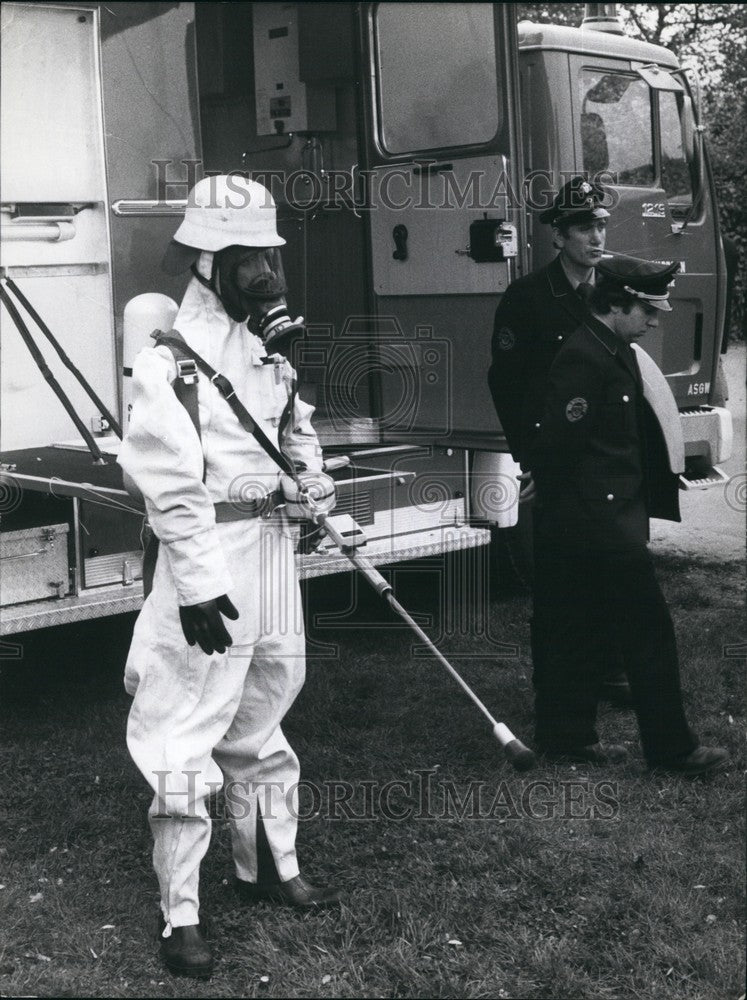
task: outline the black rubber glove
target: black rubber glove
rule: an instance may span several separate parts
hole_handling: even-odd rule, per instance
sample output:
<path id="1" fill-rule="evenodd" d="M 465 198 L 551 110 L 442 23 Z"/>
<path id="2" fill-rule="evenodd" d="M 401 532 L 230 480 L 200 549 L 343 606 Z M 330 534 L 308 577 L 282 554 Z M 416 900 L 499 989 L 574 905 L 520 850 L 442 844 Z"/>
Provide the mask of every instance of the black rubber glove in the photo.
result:
<path id="1" fill-rule="evenodd" d="M 205 654 L 211 655 L 214 651 L 223 654 L 227 647 L 232 645 L 232 639 L 226 628 L 221 615 L 236 621 L 240 615 L 226 594 L 216 599 L 190 606 L 179 606 L 179 613 L 181 624 L 186 641 L 191 646 L 198 644 Z"/>

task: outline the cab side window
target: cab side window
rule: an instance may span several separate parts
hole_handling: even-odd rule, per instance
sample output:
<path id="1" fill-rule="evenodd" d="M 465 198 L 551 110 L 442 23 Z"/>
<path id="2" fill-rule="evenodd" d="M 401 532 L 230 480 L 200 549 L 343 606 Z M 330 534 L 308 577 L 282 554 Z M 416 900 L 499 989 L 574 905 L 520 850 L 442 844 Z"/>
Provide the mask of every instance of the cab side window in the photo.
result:
<path id="1" fill-rule="evenodd" d="M 661 147 L 661 184 L 666 194 L 673 217 L 686 214 L 693 203 L 693 183 L 692 168 L 686 153 L 683 135 L 683 104 L 681 95 L 671 92 L 660 92 L 659 97 L 659 112 Z"/>
<path id="2" fill-rule="evenodd" d="M 640 77 L 614 72 L 583 68 L 579 76 L 580 127 L 584 171 L 592 176 L 604 171 L 612 172 L 620 185 L 651 187 L 655 178 L 652 117 L 649 87 Z"/>

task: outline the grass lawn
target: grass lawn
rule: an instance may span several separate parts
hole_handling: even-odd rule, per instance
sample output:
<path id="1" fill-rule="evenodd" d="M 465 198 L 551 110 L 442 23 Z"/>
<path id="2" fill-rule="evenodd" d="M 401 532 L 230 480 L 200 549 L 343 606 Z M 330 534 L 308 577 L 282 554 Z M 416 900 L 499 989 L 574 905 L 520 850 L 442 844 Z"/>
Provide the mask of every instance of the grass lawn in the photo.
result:
<path id="1" fill-rule="evenodd" d="M 124 737 L 129 701 L 120 680 L 132 617 L 22 637 L 23 659 L 5 662 L 1 677 L 0 995 L 55 996 L 628 998 L 737 999 L 744 991 L 743 685 L 743 570 L 739 564 L 701 565 L 671 557 L 657 562 L 678 632 L 688 715 L 704 743 L 728 746 L 735 762 L 727 772 L 699 782 L 645 773 L 633 717 L 605 710 L 600 720 L 603 737 L 630 745 L 629 763 L 597 769 L 541 766 L 521 776 L 510 771 L 488 726 L 441 667 L 428 658 L 411 655 L 414 638 L 377 600 L 363 591 L 345 616 L 349 580 L 319 581 L 309 590 L 315 621 L 307 683 L 284 729 L 300 756 L 304 781 L 298 841 L 302 868 L 310 880 L 335 882 L 345 890 L 342 910 L 302 916 L 267 904 L 241 909 L 232 893 L 229 833 L 220 798 L 214 802 L 214 838 L 200 878 L 202 903 L 220 959 L 210 983 L 171 978 L 158 962 L 155 934 L 157 893 L 145 813 L 151 795 L 127 754 Z M 531 744 L 532 713 L 526 594 L 502 595 L 476 611 L 451 607 L 435 572 L 421 565 L 419 574 L 399 573 L 395 588 L 404 606 L 422 617 L 427 629 L 495 714 Z"/>

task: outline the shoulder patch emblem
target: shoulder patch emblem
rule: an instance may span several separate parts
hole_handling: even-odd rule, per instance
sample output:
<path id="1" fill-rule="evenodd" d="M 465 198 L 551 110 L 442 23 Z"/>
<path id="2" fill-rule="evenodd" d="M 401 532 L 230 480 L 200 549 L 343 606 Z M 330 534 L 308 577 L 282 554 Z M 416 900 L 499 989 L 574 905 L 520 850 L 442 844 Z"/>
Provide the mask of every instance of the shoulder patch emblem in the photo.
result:
<path id="1" fill-rule="evenodd" d="M 569 422 L 576 422 L 582 419 L 588 411 L 588 401 L 582 397 L 575 397 L 569 401 L 566 407 L 565 412 L 566 417 Z"/>
<path id="2" fill-rule="evenodd" d="M 511 350 L 515 346 L 516 340 L 514 332 L 509 327 L 504 327 L 499 330 L 497 338 L 497 345 L 500 350 L 504 351 Z"/>

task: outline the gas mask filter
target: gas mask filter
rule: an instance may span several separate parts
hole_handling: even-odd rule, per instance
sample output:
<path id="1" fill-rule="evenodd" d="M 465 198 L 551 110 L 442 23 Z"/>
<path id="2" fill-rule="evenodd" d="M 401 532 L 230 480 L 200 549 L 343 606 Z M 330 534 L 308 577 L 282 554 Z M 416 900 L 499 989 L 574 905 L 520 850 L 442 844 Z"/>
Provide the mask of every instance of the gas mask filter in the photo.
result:
<path id="1" fill-rule="evenodd" d="M 287 353 L 292 340 L 303 334 L 303 316 L 291 321 L 285 297 L 287 289 L 279 247 L 255 248 L 232 246 L 216 252 L 213 263 L 212 284 L 229 316 L 236 322 L 249 322 L 261 339 L 268 353 Z"/>

